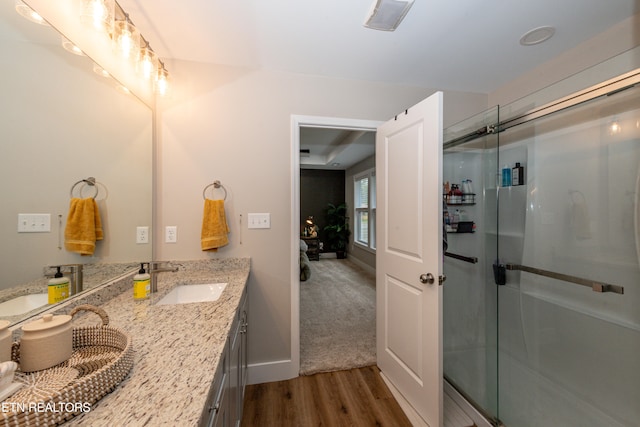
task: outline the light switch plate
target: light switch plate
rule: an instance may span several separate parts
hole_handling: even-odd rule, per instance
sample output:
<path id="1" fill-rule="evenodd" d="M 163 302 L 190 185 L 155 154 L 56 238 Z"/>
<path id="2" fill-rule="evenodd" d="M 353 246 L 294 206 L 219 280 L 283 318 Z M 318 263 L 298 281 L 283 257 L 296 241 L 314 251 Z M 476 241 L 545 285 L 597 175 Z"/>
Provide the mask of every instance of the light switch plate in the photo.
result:
<path id="1" fill-rule="evenodd" d="M 18 233 L 32 233 L 49 232 L 51 231 L 50 218 L 50 214 L 18 214 Z"/>
<path id="2" fill-rule="evenodd" d="M 270 213 L 248 213 L 248 229 L 270 229 Z"/>

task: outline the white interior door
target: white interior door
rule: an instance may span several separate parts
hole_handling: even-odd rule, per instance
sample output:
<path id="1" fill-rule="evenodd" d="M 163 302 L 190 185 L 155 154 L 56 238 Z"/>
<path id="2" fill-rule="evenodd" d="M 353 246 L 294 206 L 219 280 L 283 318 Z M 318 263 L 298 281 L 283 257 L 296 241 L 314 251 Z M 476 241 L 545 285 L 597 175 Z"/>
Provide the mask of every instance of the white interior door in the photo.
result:
<path id="1" fill-rule="evenodd" d="M 442 317 L 442 291 L 438 279 L 442 272 L 442 93 L 438 92 L 378 128 L 376 140 L 377 207 L 377 252 L 376 256 L 377 306 L 377 359 L 381 371 L 430 427 L 443 426 Z"/>

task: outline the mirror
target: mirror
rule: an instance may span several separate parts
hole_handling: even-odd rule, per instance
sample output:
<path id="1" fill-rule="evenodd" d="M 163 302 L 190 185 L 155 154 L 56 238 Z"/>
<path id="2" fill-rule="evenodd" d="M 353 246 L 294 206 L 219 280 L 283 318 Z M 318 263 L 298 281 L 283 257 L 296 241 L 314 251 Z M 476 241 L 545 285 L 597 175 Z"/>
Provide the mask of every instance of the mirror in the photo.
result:
<path id="1" fill-rule="evenodd" d="M 84 268 L 84 289 L 102 283 L 133 269 L 139 262 L 151 260 L 152 182 L 152 110 L 138 99 L 117 89 L 117 82 L 93 72 L 93 63 L 90 58 L 71 54 L 62 48 L 61 36 L 54 28 L 34 23 L 17 14 L 13 1 L 0 4 L 0 46 L 3 75 L 0 81 L 1 101 L 0 128 L 2 132 L 2 151 L 0 173 L 2 209 L 0 215 L 0 303 L 24 293 L 47 292 L 45 273 L 56 271 L 45 267 L 64 264 L 82 264 Z M 64 233 L 69 209 L 71 188 L 79 182 L 74 189 L 74 197 L 88 198 L 95 194 L 105 238 L 97 242 L 94 254 L 87 256 L 67 251 L 64 244 Z M 45 214 L 50 216 L 50 231 L 18 232 L 19 214 Z M 136 243 L 138 226 L 148 226 L 148 244 Z M 98 184 L 92 187 L 81 180 L 94 176 Z M 26 225 L 38 229 L 41 225 L 38 218 L 38 225 Z M 0 319 L 7 318 L 0 309 Z"/>

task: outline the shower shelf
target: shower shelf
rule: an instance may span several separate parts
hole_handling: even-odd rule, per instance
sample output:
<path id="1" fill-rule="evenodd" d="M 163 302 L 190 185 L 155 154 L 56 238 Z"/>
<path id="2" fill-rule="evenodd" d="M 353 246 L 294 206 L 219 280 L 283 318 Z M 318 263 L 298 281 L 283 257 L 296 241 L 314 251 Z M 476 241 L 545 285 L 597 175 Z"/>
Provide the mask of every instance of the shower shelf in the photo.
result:
<path id="1" fill-rule="evenodd" d="M 464 193 L 461 195 L 455 195 L 457 196 L 447 194 L 443 194 L 443 198 L 444 202 L 448 205 L 455 206 L 468 206 L 476 204 L 475 199 L 476 193 Z M 455 201 L 454 197 L 459 197 L 461 201 Z"/>

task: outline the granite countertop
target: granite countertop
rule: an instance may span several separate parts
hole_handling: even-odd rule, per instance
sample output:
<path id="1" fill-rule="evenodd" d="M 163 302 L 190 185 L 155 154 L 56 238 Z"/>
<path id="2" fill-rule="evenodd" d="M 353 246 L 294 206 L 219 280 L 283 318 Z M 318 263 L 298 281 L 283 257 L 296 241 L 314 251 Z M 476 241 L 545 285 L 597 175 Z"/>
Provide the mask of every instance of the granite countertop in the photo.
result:
<path id="1" fill-rule="evenodd" d="M 110 326 L 120 328 L 131 335 L 135 352 L 133 368 L 125 380 L 112 392 L 93 405 L 90 411 L 77 416 L 63 425 L 68 426 L 132 426 L 197 425 L 239 303 L 249 275 L 250 258 L 171 262 L 181 269 L 175 273 L 170 272 L 158 274 L 158 292 L 148 300 L 140 301 L 133 300 L 131 283 L 124 291 L 100 305 L 110 317 Z M 219 300 L 210 302 L 170 305 L 153 305 L 176 285 L 223 282 L 228 283 Z M 95 325 L 100 319 L 93 313 L 87 313 L 73 318 L 73 326 Z M 58 312 L 69 312 L 69 306 Z"/>

